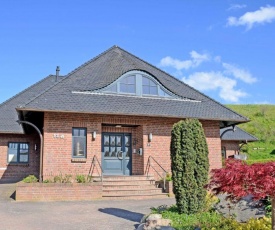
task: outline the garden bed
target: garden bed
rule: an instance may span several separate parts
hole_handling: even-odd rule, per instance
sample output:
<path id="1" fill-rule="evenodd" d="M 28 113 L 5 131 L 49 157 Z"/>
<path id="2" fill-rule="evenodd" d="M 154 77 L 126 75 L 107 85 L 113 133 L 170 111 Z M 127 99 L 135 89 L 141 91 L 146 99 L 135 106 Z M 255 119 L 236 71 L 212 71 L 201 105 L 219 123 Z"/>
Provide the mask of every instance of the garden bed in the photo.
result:
<path id="1" fill-rule="evenodd" d="M 102 199 L 102 182 L 80 183 L 30 183 L 18 182 L 16 188 L 16 201 L 74 201 L 89 200 Z"/>

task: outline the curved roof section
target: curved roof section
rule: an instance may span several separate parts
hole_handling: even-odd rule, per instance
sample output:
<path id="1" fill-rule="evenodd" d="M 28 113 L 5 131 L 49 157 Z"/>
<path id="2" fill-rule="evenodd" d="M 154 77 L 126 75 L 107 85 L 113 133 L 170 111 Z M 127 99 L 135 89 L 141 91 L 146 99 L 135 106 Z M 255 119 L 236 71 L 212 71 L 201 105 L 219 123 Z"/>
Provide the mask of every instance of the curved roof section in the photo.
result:
<path id="1" fill-rule="evenodd" d="M 258 141 L 258 139 L 252 135 L 248 133 L 242 129 L 236 126 L 235 129 L 234 133 L 233 130 L 225 133 L 224 134 L 221 139 L 223 140 L 234 141 L 244 141 L 251 142 Z M 227 128 L 220 129 L 220 135 L 227 130 L 233 129 L 230 127 L 225 127 Z"/>
<path id="2" fill-rule="evenodd" d="M 137 57 L 118 47 L 114 46 L 100 55 L 85 63 L 70 73 L 60 82 L 31 100 L 18 107 L 18 110 L 47 111 L 77 112 L 119 114 L 124 114 L 146 116 L 160 116 L 184 118 L 188 117 L 192 117 L 209 120 L 217 120 L 221 121 L 221 127 L 249 121 L 247 118 L 229 109 L 179 80 Z M 183 98 L 194 100 L 194 102 L 184 100 L 180 101 L 169 99 L 164 99 L 138 98 L 126 96 L 116 96 L 100 94 L 86 93 L 81 94 L 80 92 L 90 92 L 104 87 L 112 83 L 125 73 L 132 70 L 136 70 L 143 71 L 151 75 L 159 81 L 162 85 L 173 93 Z"/>

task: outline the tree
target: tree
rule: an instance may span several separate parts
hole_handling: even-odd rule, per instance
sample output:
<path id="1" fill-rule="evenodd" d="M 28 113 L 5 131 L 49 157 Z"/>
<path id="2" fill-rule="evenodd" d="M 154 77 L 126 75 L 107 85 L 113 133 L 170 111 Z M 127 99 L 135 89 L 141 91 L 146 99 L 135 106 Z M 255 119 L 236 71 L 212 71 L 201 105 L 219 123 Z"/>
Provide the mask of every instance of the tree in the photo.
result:
<path id="1" fill-rule="evenodd" d="M 184 213 L 189 214 L 198 212 L 204 207 L 205 203 L 206 191 L 204 187 L 208 180 L 208 172 L 209 168 L 208 155 L 208 149 L 205 136 L 201 123 L 196 119 L 187 119 L 174 124 L 171 135 L 171 145 L 170 149 L 171 157 L 171 167 L 173 183 L 173 192 L 174 192 L 179 213 Z"/>
<path id="2" fill-rule="evenodd" d="M 213 169 L 211 172 L 211 176 L 210 183 L 206 186 L 213 191 L 216 195 L 225 193 L 227 194 L 227 198 L 233 201 L 236 201 L 247 195 L 252 195 L 254 200 L 258 200 L 267 196 L 271 197 L 272 209 L 272 229 L 275 230 L 275 162 L 263 163 L 255 163 L 249 166 L 246 162 L 238 160 L 230 159 L 226 161 L 225 168 L 217 169 Z"/>

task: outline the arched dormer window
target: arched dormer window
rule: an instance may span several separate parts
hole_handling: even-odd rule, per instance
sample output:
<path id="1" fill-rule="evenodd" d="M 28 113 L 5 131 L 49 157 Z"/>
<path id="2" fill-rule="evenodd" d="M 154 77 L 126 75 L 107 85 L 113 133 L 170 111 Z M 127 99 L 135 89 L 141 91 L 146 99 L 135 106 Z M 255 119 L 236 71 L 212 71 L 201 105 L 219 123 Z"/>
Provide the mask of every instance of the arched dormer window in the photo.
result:
<path id="1" fill-rule="evenodd" d="M 155 78 L 144 72 L 138 71 L 131 71 L 123 75 L 114 82 L 108 86 L 98 91 L 104 93 L 127 94 L 139 96 L 150 96 L 157 97 L 176 98 L 180 98 L 174 94 L 167 89 L 158 82 Z"/>

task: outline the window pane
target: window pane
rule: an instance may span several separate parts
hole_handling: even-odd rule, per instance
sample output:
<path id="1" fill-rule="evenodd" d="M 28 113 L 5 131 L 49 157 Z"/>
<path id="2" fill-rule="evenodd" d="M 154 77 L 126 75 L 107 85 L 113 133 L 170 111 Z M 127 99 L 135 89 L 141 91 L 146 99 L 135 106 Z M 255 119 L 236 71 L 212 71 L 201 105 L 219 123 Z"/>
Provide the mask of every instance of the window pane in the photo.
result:
<path id="1" fill-rule="evenodd" d="M 109 136 L 108 135 L 104 135 L 104 145 L 109 145 Z"/>
<path id="2" fill-rule="evenodd" d="M 161 89 L 159 89 L 159 96 L 165 96 L 166 93 Z"/>
<path id="3" fill-rule="evenodd" d="M 80 129 L 79 136 L 83 136 L 82 137 L 86 136 L 86 133 L 84 129 Z"/>
<path id="4" fill-rule="evenodd" d="M 146 77 L 142 77 L 142 85 L 148 85 L 149 87 L 150 83 L 150 80 L 147 78 Z"/>
<path id="5" fill-rule="evenodd" d="M 8 156 L 8 162 L 17 162 L 17 148 L 18 144 L 14 143 L 9 143 Z"/>
<path id="6" fill-rule="evenodd" d="M 117 92 L 117 84 L 114 84 L 114 85 L 110 87 L 107 89 L 105 90 L 108 92 Z"/>
<path id="7" fill-rule="evenodd" d="M 143 94 L 150 94 L 150 87 L 148 86 L 143 86 Z"/>
<path id="8" fill-rule="evenodd" d="M 125 146 L 130 146 L 130 137 L 129 136 L 125 136 Z"/>
<path id="9" fill-rule="evenodd" d="M 136 93 L 136 90 L 135 85 L 128 85 L 128 93 Z"/>
<path id="10" fill-rule="evenodd" d="M 109 147 L 104 147 L 104 155 L 105 157 L 109 157 L 110 156 Z"/>
<path id="11" fill-rule="evenodd" d="M 156 87 L 157 86 L 156 83 L 151 80 L 150 81 L 150 86 Z"/>
<path id="12" fill-rule="evenodd" d="M 121 136 L 117 136 L 116 139 L 116 146 L 121 146 Z"/>
<path id="13" fill-rule="evenodd" d="M 116 148 L 115 147 L 111 147 L 111 157 L 116 157 Z"/>
<path id="14" fill-rule="evenodd" d="M 127 83 L 130 84 L 135 84 L 135 76 L 131 75 L 133 76 L 128 76 L 127 79 Z"/>
<path id="15" fill-rule="evenodd" d="M 122 83 L 120 85 L 120 92 L 127 92 L 127 85 Z"/>
<path id="16" fill-rule="evenodd" d="M 125 147 L 125 153 L 126 157 L 129 157 L 130 156 L 129 149 L 128 147 Z"/>
<path id="17" fill-rule="evenodd" d="M 115 146 L 115 136 L 110 136 L 110 145 Z"/>
<path id="18" fill-rule="evenodd" d="M 85 156 L 86 146 L 86 138 L 80 137 L 73 137 L 73 156 L 78 157 L 83 157 Z"/>
<path id="19" fill-rule="evenodd" d="M 28 162 L 28 153 L 24 154 L 20 154 L 20 160 L 19 158 L 20 162 Z"/>
<path id="20" fill-rule="evenodd" d="M 157 95 L 157 87 L 155 86 L 152 87 L 151 85 L 150 90 L 150 94 L 153 95 Z"/>
<path id="21" fill-rule="evenodd" d="M 78 129 L 73 129 L 73 136 L 78 136 L 79 132 Z"/>

